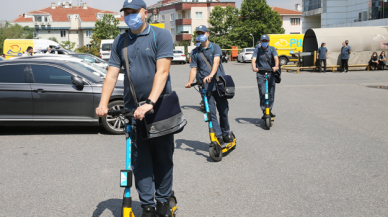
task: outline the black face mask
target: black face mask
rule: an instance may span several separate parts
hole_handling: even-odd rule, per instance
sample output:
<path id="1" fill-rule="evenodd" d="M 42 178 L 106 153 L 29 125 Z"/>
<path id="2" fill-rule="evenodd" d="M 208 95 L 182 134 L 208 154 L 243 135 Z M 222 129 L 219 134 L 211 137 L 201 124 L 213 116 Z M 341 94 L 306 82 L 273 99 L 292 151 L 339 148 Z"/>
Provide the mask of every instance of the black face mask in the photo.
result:
<path id="1" fill-rule="evenodd" d="M 348 45 L 348 43 L 346 43 L 344 44 Z"/>

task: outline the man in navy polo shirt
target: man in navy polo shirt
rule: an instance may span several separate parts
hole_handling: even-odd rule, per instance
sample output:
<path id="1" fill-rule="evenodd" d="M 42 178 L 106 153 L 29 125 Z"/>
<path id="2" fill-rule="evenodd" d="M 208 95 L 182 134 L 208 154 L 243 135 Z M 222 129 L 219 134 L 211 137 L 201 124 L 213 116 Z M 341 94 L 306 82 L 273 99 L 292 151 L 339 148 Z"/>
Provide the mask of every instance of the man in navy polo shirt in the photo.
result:
<path id="1" fill-rule="evenodd" d="M 229 105 L 227 98 L 221 98 L 216 90 L 216 81 L 215 76 L 220 76 L 225 75 L 225 72 L 221 62 L 221 48 L 217 44 L 211 43 L 208 39 L 209 33 L 207 27 L 203 25 L 196 27 L 197 37 L 201 43 L 200 48 L 193 50 L 190 66 L 191 70 L 189 78 L 189 82 L 184 86 L 189 89 L 195 78 L 200 79 L 205 83 L 205 89 L 209 92 L 208 99 L 209 107 L 212 119 L 213 127 L 218 140 L 223 147 L 234 140 L 233 134 L 231 133 L 228 118 Z M 200 53 L 202 52 L 212 67 L 210 70 Z M 218 122 L 217 115 L 217 110 L 219 111 L 220 123 Z"/>
<path id="2" fill-rule="evenodd" d="M 265 115 L 265 101 L 266 103 L 265 96 L 266 90 L 265 73 L 268 73 L 268 82 L 269 100 L 269 104 L 271 112 L 271 116 L 274 117 L 276 116 L 272 113 L 273 103 L 274 105 L 275 87 L 276 83 L 272 72 L 279 70 L 279 61 L 278 54 L 275 48 L 269 45 L 270 39 L 268 35 L 262 35 L 260 39 L 261 47 L 256 47 L 254 53 L 252 57 L 252 67 L 254 72 L 257 72 L 257 79 L 259 91 L 260 99 L 260 106 L 263 112 L 262 120 Z M 268 59 L 268 63 L 267 61 L 264 55 L 266 55 Z"/>
<path id="3" fill-rule="evenodd" d="M 347 39 L 346 41 L 342 43 L 341 54 L 341 67 L 342 69 L 341 73 L 343 72 L 347 73 L 348 71 L 348 62 L 351 52 L 351 47 L 347 44 L 349 44 L 349 42 Z"/>
<path id="4" fill-rule="evenodd" d="M 146 113 L 151 110 L 161 94 L 167 94 L 171 92 L 171 85 L 169 73 L 170 66 L 173 55 L 173 42 L 170 33 L 166 30 L 150 26 L 146 21 L 148 13 L 146 9 L 146 3 L 142 0 L 125 0 L 123 7 L 120 11 L 124 11 L 125 21 L 129 28 L 129 36 L 128 54 L 130 73 L 138 101 L 146 101 L 145 104 L 137 108 L 132 97 L 127 76 L 125 73 L 124 86 L 124 107 L 128 109 L 136 109 L 134 115 L 132 139 L 132 166 L 135 179 L 135 185 L 141 201 L 143 209 L 143 217 L 156 217 L 156 212 L 160 216 L 165 217 L 172 216 L 168 203 L 172 190 L 173 164 L 174 139 L 173 135 L 169 135 L 150 140 L 143 140 L 140 131 L 140 122 Z M 110 96 L 115 86 L 121 67 L 126 65 L 123 52 L 125 33 L 116 37 L 112 46 L 111 56 L 109 62 L 109 69 L 104 83 L 100 102 L 99 106 L 96 110 L 97 116 L 102 117 L 107 115 Z M 155 211 L 155 198 L 157 202 Z"/>

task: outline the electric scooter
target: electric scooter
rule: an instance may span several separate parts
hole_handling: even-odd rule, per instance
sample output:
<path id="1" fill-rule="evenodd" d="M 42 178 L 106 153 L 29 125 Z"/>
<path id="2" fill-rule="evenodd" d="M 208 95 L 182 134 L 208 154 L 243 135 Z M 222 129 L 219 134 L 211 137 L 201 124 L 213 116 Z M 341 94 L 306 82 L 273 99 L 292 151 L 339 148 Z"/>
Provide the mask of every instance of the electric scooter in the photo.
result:
<path id="1" fill-rule="evenodd" d="M 269 99 L 268 82 L 268 74 L 266 71 L 265 75 L 266 87 L 265 99 L 266 101 L 265 114 L 263 118 L 264 119 L 265 125 L 268 131 L 272 126 L 274 121 L 274 117 L 271 116 L 271 112 L 269 106 Z"/>
<path id="2" fill-rule="evenodd" d="M 205 106 L 205 111 L 206 111 L 204 115 L 205 122 L 208 122 L 210 137 L 211 145 L 210 143 L 209 154 L 210 156 L 213 161 L 217 162 L 221 161 L 223 157 L 223 153 L 227 152 L 232 149 L 236 149 L 236 138 L 234 134 L 232 132 L 234 140 L 233 141 L 227 144 L 221 145 L 215 135 L 210 111 L 207 96 L 208 94 L 205 88 L 203 81 L 199 80 L 195 81 L 197 82 L 191 84 L 191 87 L 198 85 L 202 91 L 201 95 L 203 99 Z"/>
<path id="3" fill-rule="evenodd" d="M 131 139 L 131 129 L 132 119 L 134 116 L 134 110 L 124 109 L 122 110 L 108 110 L 108 117 L 114 117 L 119 116 L 121 120 L 124 119 L 125 126 L 126 144 L 126 170 L 121 170 L 120 174 L 121 182 L 120 186 L 125 188 L 123 197 L 122 210 L 122 217 L 135 217 L 132 208 L 131 190 L 132 182 L 132 178 L 133 174 L 131 168 L 131 154 L 132 150 Z M 178 210 L 176 205 L 177 201 L 173 190 L 169 200 L 169 204 L 173 217 L 176 217 Z"/>

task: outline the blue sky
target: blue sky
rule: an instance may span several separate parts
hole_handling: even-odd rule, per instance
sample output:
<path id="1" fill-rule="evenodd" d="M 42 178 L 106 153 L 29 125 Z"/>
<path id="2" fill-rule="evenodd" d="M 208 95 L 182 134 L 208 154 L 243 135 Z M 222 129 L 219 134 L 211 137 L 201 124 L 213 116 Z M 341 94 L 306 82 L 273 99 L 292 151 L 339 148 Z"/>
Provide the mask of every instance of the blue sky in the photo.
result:
<path id="1" fill-rule="evenodd" d="M 4 1 L 6 0 L 1 0 L 0 20 L 6 20 L 10 21 L 17 18 L 20 14 L 34 10 L 40 9 L 51 6 L 51 2 L 56 2 L 57 4 L 58 0 L 24 0 L 18 1 L 12 0 Z M 115 11 L 119 11 L 123 3 L 123 0 L 82 0 L 90 6 L 95 8 L 108 10 Z M 293 9 L 295 4 L 299 3 L 300 5 L 302 2 L 302 0 L 267 0 L 267 2 L 270 6 L 283 7 L 281 8 Z M 148 6 L 157 2 L 157 0 L 145 0 Z M 236 6 L 240 7 L 242 0 L 236 0 Z M 77 0 L 72 0 L 73 4 L 77 3 Z M 61 0 L 62 2 L 67 0 Z M 220 1 L 226 1 L 222 0 Z"/>

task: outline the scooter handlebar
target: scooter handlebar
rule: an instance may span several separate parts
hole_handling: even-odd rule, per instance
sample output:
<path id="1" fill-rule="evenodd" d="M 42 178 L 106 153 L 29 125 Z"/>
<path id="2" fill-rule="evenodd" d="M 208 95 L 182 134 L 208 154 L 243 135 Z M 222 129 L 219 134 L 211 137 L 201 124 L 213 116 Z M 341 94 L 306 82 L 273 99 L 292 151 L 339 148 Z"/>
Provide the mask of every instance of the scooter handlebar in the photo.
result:
<path id="1" fill-rule="evenodd" d="M 197 80 L 197 81 L 191 84 L 191 87 L 198 85 L 198 86 L 202 86 L 203 84 L 204 83 L 200 80 Z"/>
<path id="2" fill-rule="evenodd" d="M 135 110 L 126 109 L 122 109 L 120 110 L 110 110 L 108 111 L 108 115 L 117 116 L 117 115 L 121 115 L 121 114 L 125 116 L 134 116 L 134 114 Z M 154 111 L 152 108 L 150 111 L 145 114 L 153 114 L 154 112 Z"/>

